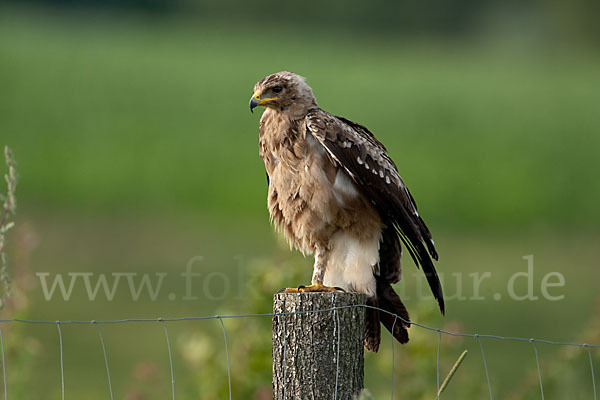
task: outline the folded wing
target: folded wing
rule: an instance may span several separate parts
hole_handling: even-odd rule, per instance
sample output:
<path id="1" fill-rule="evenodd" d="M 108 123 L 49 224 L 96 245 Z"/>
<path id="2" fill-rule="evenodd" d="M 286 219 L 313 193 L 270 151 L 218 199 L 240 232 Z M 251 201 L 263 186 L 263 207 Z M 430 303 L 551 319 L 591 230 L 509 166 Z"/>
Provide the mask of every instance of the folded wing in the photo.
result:
<path id="1" fill-rule="evenodd" d="M 316 107 L 306 115 L 306 133 L 312 135 L 326 150 L 331 160 L 343 168 L 353 180 L 364 195 L 374 204 L 387 228 L 394 227 L 417 266 L 423 269 L 434 296 L 438 302 L 440 309 L 444 314 L 444 303 L 441 285 L 432 260 L 437 260 L 438 256 L 429 230 L 418 213 L 416 203 L 400 176 L 394 163 L 387 154 L 387 150 L 366 127 L 344 118 L 332 115 Z M 394 284 L 399 276 L 400 263 L 397 263 L 398 272 L 387 271 L 388 281 Z"/>

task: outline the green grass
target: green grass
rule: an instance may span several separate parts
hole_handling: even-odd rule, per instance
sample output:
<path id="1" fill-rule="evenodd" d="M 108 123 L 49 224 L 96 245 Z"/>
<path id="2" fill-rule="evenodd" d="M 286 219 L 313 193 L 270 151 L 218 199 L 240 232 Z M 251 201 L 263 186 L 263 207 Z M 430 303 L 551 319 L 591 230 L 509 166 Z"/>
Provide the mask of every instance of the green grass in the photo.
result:
<path id="1" fill-rule="evenodd" d="M 159 299 L 133 301 L 123 289 L 112 300 L 88 301 L 81 286 L 75 290 L 72 301 L 44 300 L 34 275 L 21 316 L 50 320 L 205 315 L 256 311 L 269 312 L 271 291 L 305 282 L 310 278 L 310 261 L 279 246 L 270 231 L 265 204 L 266 182 L 257 147 L 258 115 L 247 112 L 253 84 L 265 74 L 286 69 L 307 76 L 323 108 L 367 125 L 386 144 L 433 231 L 442 257 L 438 269 L 445 274 L 447 296 L 457 292 L 452 273 L 463 273 L 464 295 L 472 296 L 468 273 L 490 271 L 494 277 L 480 286 L 486 301 L 449 301 L 447 318 L 438 317 L 431 301 L 416 301 L 414 267 L 405 259 L 404 280 L 408 308 L 416 321 L 454 330 L 569 341 L 584 340 L 580 331 L 594 313 L 600 192 L 597 151 L 600 146 L 600 56 L 590 50 L 465 45 L 440 41 L 409 42 L 398 38 L 323 31 L 303 32 L 280 25 L 242 26 L 191 21 L 57 15 L 6 9 L 0 15 L 0 143 L 12 146 L 20 167 L 18 230 L 11 239 L 14 265 L 29 265 L 30 273 L 109 272 L 170 273 Z M 152 381 L 156 399 L 168 396 L 169 380 L 162 328 L 135 326 L 107 327 L 105 332 L 117 396 Z M 11 391 L 21 387 L 33 398 L 59 398 L 59 378 L 56 327 L 2 328 L 11 344 Z M 172 328 L 178 395 L 206 394 L 205 381 L 223 390 L 223 358 L 220 327 L 186 323 Z M 82 398 L 106 398 L 104 367 L 96 332 L 88 327 L 64 327 L 66 381 L 69 395 Z M 249 274 L 268 266 L 269 275 L 256 291 L 245 276 L 225 300 L 169 301 L 166 294 L 186 292 L 179 275 L 190 258 L 199 255 L 206 257 L 199 267 L 203 274 L 222 271 L 235 283 L 241 269 Z M 397 380 L 414 382 L 403 388 L 415 398 L 434 398 L 436 335 L 413 329 L 413 343 L 397 351 Z M 237 388 L 269 387 L 268 336 L 260 341 L 263 327 L 232 325 L 231 339 L 252 375 L 238 374 Z M 496 394 L 508 395 L 535 366 L 531 349 L 485 342 Z M 534 254 L 536 295 L 543 275 L 557 270 L 565 275 L 564 300 L 514 302 L 505 294 L 509 276 L 526 268 L 527 254 Z M 448 398 L 479 398 L 486 393 L 477 345 L 448 341 L 441 359 L 447 367 L 466 346 L 471 353 L 448 389 Z M 368 356 L 367 384 L 377 397 L 386 396 L 390 383 L 389 339 L 381 354 Z M 191 334 L 206 334 L 204 341 L 215 350 L 208 363 L 193 365 L 184 361 Z M 39 245 L 29 258 L 21 252 L 23 238 L 33 230 Z M 539 348 L 545 366 L 553 367 L 554 349 Z M 577 386 L 588 395 L 589 389 L 586 375 Z M 22 354 L 25 347 L 35 355 L 28 361 Z M 244 256 L 243 268 L 238 268 L 237 255 Z M 501 292 L 502 300 L 490 299 Z"/>

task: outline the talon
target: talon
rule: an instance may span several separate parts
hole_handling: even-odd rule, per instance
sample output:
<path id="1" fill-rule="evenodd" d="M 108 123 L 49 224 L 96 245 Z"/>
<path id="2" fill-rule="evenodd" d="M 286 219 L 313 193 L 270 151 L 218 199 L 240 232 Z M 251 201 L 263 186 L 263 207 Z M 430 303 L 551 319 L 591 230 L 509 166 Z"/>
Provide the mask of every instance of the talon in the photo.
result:
<path id="1" fill-rule="evenodd" d="M 308 286 L 302 287 L 302 289 L 298 288 L 300 292 L 334 292 L 343 291 L 343 289 L 335 287 L 330 287 L 326 286 L 321 283 L 315 283 L 317 284 L 312 284 Z"/>
<path id="2" fill-rule="evenodd" d="M 301 291 L 300 289 L 304 287 L 305 286 L 300 286 L 297 288 L 283 288 L 278 291 L 277 290 L 277 294 L 282 293 L 300 293 Z"/>
<path id="3" fill-rule="evenodd" d="M 298 293 L 321 292 L 347 292 L 343 288 L 337 287 L 329 287 L 322 284 L 312 284 L 308 286 L 301 285 L 296 288 L 283 288 L 277 291 L 276 294 L 283 293 Z"/>

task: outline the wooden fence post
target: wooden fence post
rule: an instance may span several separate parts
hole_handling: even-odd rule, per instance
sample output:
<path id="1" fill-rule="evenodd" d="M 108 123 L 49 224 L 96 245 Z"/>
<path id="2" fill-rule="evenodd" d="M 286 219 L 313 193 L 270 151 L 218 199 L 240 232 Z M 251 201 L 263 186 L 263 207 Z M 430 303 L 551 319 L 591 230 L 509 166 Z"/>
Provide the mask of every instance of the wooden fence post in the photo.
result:
<path id="1" fill-rule="evenodd" d="M 363 347 L 365 307 L 347 307 L 359 304 L 365 304 L 366 296 L 361 294 L 347 293 L 279 293 L 274 296 L 274 313 L 288 315 L 274 315 L 273 320 L 273 400 L 304 399 L 351 400 L 362 391 L 364 383 L 364 352 Z M 346 307 L 341 309 L 323 311 L 334 307 Z"/>

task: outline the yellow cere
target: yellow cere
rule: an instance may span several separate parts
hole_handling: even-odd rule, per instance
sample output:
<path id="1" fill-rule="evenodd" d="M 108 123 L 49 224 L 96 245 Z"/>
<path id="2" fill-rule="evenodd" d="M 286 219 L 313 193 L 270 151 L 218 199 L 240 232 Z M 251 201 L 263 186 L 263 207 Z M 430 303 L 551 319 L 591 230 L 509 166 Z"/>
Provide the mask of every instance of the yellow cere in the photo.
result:
<path id="1" fill-rule="evenodd" d="M 277 99 L 277 97 L 272 97 L 274 98 L 269 98 L 260 100 L 259 105 L 263 105 L 266 104 L 266 103 Z"/>

